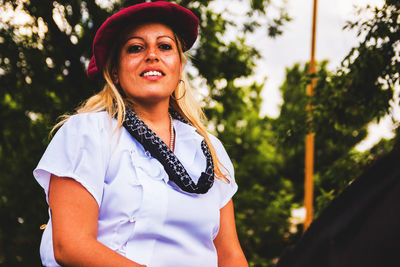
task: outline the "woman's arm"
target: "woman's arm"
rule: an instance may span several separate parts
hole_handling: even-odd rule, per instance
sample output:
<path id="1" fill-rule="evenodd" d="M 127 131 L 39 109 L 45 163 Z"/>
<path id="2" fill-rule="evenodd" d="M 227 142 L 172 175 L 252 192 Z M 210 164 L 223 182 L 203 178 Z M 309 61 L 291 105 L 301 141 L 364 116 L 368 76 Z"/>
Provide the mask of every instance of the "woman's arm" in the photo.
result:
<path id="1" fill-rule="evenodd" d="M 99 211 L 97 202 L 92 196 L 81 184 L 70 178 L 51 175 L 49 190 L 49 202 L 52 218 L 53 244 L 55 260 L 62 266 L 133 266 L 131 267 L 143 266 L 133 262 L 97 241 L 97 237 L 98 215 Z"/>
<path id="2" fill-rule="evenodd" d="M 218 234 L 214 240 L 214 243 L 216 247 L 218 256 L 218 267 L 229 267 L 233 266 L 238 267 L 247 267 L 248 265 L 247 261 L 241 248 L 237 235 L 234 216 L 233 203 L 231 199 L 220 211 L 220 226 Z"/>

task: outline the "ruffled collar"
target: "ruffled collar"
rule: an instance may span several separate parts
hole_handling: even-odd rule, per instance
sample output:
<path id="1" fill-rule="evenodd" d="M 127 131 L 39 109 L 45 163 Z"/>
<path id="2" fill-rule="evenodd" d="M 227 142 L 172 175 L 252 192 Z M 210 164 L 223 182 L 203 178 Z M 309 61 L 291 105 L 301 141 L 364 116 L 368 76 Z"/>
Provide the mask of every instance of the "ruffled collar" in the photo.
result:
<path id="1" fill-rule="evenodd" d="M 204 139 L 201 135 L 197 133 L 196 129 L 192 126 L 184 123 L 178 120 L 174 120 L 174 126 L 176 134 L 175 141 L 175 146 L 174 153 L 184 166 L 188 172 L 193 181 L 197 183 L 202 171 L 203 171 L 206 166 L 206 162 L 201 148 L 201 144 Z M 200 157 L 202 159 L 195 162 L 196 157 Z"/>

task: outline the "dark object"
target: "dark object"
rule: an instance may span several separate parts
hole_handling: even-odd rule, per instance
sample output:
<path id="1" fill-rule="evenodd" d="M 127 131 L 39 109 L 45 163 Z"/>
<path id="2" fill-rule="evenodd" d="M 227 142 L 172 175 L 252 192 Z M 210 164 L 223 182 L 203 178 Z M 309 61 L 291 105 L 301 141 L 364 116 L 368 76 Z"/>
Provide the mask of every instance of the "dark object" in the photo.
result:
<path id="1" fill-rule="evenodd" d="M 358 266 L 363 267 L 400 266 L 400 150 L 398 146 L 387 155 L 381 158 L 370 168 L 350 185 L 346 189 L 342 194 L 331 203 L 311 225 L 304 235 L 295 246 L 286 249 L 278 262 L 277 267 L 326 267 L 353 267 Z"/>
<path id="2" fill-rule="evenodd" d="M 87 74 L 90 79 L 97 79 L 102 77 L 103 67 L 107 59 L 112 46 L 117 40 L 119 35 L 127 26 L 142 23 L 147 21 L 156 22 L 161 22 L 169 25 L 178 36 L 182 44 L 183 51 L 186 51 L 192 47 L 197 37 L 199 20 L 190 10 L 176 4 L 162 1 L 156 2 L 149 2 L 133 5 L 123 9 L 113 15 L 102 24 L 96 33 L 93 43 L 93 56 L 90 61 Z"/>
<path id="3" fill-rule="evenodd" d="M 201 147 L 206 160 L 206 167 L 204 172 L 202 172 L 198 180 L 197 184 L 193 181 L 180 161 L 165 143 L 135 114 L 133 110 L 127 107 L 125 119 L 123 125 L 128 132 L 155 158 L 162 164 L 169 177 L 169 180 L 176 184 L 181 190 L 189 193 L 204 194 L 211 188 L 214 182 L 214 167 L 211 154 L 205 140 L 202 140 Z M 183 119 L 182 122 L 187 123 L 180 115 L 176 116 L 177 113 L 170 114 L 176 119 Z"/>

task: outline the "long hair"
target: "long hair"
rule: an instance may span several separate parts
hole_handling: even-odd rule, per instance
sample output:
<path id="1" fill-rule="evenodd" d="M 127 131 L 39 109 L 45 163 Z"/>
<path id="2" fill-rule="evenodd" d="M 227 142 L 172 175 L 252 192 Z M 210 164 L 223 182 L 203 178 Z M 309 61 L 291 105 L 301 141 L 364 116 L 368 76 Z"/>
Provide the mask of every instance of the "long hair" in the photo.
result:
<path id="1" fill-rule="evenodd" d="M 117 87 L 113 82 L 112 73 L 116 69 L 122 42 L 116 42 L 110 52 L 107 60 L 103 68 L 103 76 L 105 80 L 105 84 L 102 90 L 98 93 L 92 96 L 82 103 L 76 110 L 76 114 L 85 113 L 91 113 L 103 111 L 107 111 L 111 118 L 116 118 L 117 122 L 116 131 L 120 128 L 124 122 L 126 111 L 126 106 L 129 104 L 127 99 L 123 97 L 122 89 Z M 215 177 L 219 179 L 224 180 L 229 183 L 229 180 L 226 176 L 227 169 L 222 164 L 218 158 L 215 150 L 210 139 L 205 125 L 206 121 L 206 117 L 198 102 L 195 99 L 188 82 L 182 77 L 183 83 L 179 82 L 173 93 L 174 97 L 170 97 L 170 107 L 177 112 L 191 124 L 204 139 L 210 151 L 214 164 L 214 169 Z M 185 66 L 187 59 L 182 49 L 182 44 L 178 36 L 174 34 L 182 66 Z M 63 125 L 71 115 L 63 115 L 60 122 L 55 125 L 50 133 L 53 133 L 59 127 Z"/>

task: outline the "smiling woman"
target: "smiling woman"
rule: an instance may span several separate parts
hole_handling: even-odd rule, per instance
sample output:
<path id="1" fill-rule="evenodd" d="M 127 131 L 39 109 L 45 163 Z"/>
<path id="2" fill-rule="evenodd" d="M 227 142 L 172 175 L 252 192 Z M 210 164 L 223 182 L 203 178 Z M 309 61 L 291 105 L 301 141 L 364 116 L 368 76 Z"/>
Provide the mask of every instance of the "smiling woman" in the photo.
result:
<path id="1" fill-rule="evenodd" d="M 103 90 L 90 98 L 78 109 L 77 113 L 60 122 L 55 128 L 61 126 L 52 140 L 34 172 L 34 176 L 46 192 L 51 215 L 41 243 L 41 259 L 46 266 L 248 266 L 237 237 L 234 218 L 232 198 L 237 189 L 232 164 L 223 146 L 217 138 L 207 133 L 202 120 L 203 114 L 183 79 L 183 69 L 186 61 L 184 51 L 190 49 L 197 37 L 198 20 L 190 10 L 168 2 L 158 2 L 134 5 L 118 12 L 104 22 L 97 32 L 93 44 L 93 55 L 88 68 L 88 77 L 92 79 L 102 79 L 106 82 Z"/>

